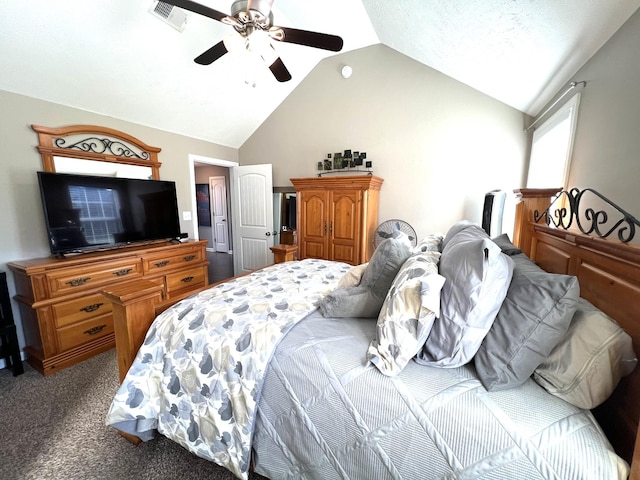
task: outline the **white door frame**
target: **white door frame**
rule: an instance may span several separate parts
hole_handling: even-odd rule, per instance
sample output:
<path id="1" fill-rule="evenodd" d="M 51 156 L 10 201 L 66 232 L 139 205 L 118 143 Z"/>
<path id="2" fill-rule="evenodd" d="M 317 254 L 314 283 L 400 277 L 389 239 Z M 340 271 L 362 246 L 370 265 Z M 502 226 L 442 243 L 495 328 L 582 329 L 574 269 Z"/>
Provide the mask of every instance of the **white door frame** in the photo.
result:
<path id="1" fill-rule="evenodd" d="M 199 235 L 197 227 L 197 218 L 195 214 L 197 210 L 195 184 L 195 162 L 200 163 L 231 168 L 239 166 L 238 162 L 231 161 L 193 154 L 188 154 L 190 182 L 192 205 L 191 209 L 192 211 L 192 238 L 199 240 Z M 230 185 L 230 195 L 233 191 L 233 185 Z M 228 253 L 232 253 L 231 249 Z"/>

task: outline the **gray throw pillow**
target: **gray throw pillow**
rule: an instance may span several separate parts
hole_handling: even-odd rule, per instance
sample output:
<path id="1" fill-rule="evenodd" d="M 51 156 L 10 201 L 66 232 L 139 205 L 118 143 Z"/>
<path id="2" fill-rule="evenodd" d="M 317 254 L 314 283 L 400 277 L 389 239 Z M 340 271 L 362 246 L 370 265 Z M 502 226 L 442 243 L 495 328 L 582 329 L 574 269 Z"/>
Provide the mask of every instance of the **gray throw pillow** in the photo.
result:
<path id="1" fill-rule="evenodd" d="M 386 239 L 378 245 L 362 275 L 359 286 L 353 287 L 337 288 L 319 301 L 318 308 L 321 314 L 326 317 L 341 318 L 351 317 L 358 318 L 374 318 L 378 317 L 380 310 L 393 281 L 401 266 L 412 253 L 411 244 L 405 234 L 398 233 L 394 237 Z"/>
<path id="2" fill-rule="evenodd" d="M 523 253 L 520 249 L 513 244 L 507 234 L 503 234 L 499 236 L 492 239 L 497 245 L 501 248 L 502 252 L 509 256 L 511 256 Z"/>
<path id="3" fill-rule="evenodd" d="M 512 276 L 513 263 L 488 236 L 480 226 L 468 224 L 457 224 L 452 227 L 456 232 L 446 244 L 443 250 L 439 267 L 440 273 L 446 280 L 441 293 L 441 313 L 435 322 L 428 338 L 416 361 L 421 364 L 444 367 L 456 367 L 468 363 L 474 356 L 494 321 L 505 296 Z"/>
<path id="4" fill-rule="evenodd" d="M 503 390 L 520 385 L 532 375 L 534 371 L 549 355 L 552 350 L 565 335 L 575 311 L 579 294 L 579 286 L 577 277 L 547 273 L 532 262 L 526 255 L 521 253 L 511 257 L 515 263 L 513 278 L 505 299 L 490 332 L 488 333 L 474 359 L 478 376 L 487 390 Z"/>

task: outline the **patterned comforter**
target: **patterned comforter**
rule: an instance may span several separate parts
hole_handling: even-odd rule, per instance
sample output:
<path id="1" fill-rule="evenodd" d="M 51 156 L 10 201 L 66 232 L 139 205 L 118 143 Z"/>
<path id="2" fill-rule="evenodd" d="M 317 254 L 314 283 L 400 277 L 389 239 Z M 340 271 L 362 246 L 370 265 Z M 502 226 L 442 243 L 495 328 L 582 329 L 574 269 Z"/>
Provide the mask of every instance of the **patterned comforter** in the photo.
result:
<path id="1" fill-rule="evenodd" d="M 210 289 L 182 301 L 163 313 L 154 321 L 136 358 L 113 401 L 106 420 L 107 424 L 146 440 L 153 438 L 155 429 L 201 457 L 209 459 L 227 468 L 240 478 L 247 478 L 256 408 L 266 367 L 278 342 L 293 325 L 314 310 L 317 300 L 334 288 L 340 278 L 350 266 L 346 264 L 319 260 L 306 260 L 275 265 Z"/>

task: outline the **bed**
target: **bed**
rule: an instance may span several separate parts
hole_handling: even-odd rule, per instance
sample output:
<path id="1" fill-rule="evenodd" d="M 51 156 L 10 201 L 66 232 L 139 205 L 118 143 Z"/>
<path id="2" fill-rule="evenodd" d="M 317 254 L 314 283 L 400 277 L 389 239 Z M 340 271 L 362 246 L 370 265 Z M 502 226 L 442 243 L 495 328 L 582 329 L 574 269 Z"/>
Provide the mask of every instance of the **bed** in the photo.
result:
<path id="1" fill-rule="evenodd" d="M 269 478 L 626 478 L 640 475 L 640 443 L 637 434 L 640 411 L 640 381 L 634 352 L 640 351 L 640 330 L 637 314 L 640 297 L 640 248 L 621 241 L 597 238 L 555 227 L 547 208 L 559 190 L 520 190 L 513 239 L 477 239 L 477 227 L 457 223 L 444 237 L 429 236 L 407 254 L 400 238 L 380 256 L 386 260 L 354 268 L 345 264 L 315 260 L 278 264 L 206 289 L 171 306 L 162 302 L 159 286 L 143 280 L 102 292 L 114 303 L 114 325 L 121 385 L 106 420 L 132 442 L 151 440 L 157 431 L 245 479 L 250 469 Z M 549 272 L 562 280 L 565 289 L 552 308 L 565 323 L 538 326 L 540 337 L 557 337 L 552 346 L 525 343 L 505 357 L 504 341 L 520 333 L 509 332 L 509 320 L 528 298 L 506 305 L 514 285 L 540 278 L 551 282 Z M 588 375 L 605 372 L 582 388 L 564 389 L 552 383 L 568 371 L 566 354 L 576 347 L 570 334 L 579 310 L 584 321 L 610 316 L 623 328 L 610 335 L 626 346 L 587 370 Z M 470 264 L 459 265 L 460 252 L 471 245 L 482 245 L 480 263 L 497 262 L 496 273 L 483 275 L 483 298 L 492 298 L 487 307 L 465 307 L 474 322 L 460 328 L 451 298 L 464 305 L 479 289 L 457 289 L 456 271 L 471 279 Z M 614 230 L 622 241 L 639 223 L 622 210 L 622 225 Z M 563 196 L 573 205 L 578 194 L 574 190 Z M 555 218 L 566 219 L 567 207 L 561 207 Z M 590 347 L 602 357 L 602 341 Z M 376 311 L 385 312 L 392 322 L 381 321 Z"/>

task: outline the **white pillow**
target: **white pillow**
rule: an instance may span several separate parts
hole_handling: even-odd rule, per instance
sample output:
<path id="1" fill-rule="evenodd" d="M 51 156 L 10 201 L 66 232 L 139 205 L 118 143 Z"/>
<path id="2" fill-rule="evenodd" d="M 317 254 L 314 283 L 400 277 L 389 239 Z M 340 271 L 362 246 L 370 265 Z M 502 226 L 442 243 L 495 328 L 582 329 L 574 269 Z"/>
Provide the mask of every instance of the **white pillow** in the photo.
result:
<path id="1" fill-rule="evenodd" d="M 377 323 L 377 337 L 370 344 L 368 351 L 368 358 L 383 374 L 391 376 L 397 375 L 418 352 L 422 347 L 430 331 L 440 307 L 440 292 L 445 280 L 438 272 L 438 262 L 441 255 L 438 249 L 443 237 L 434 235 L 423 240 L 420 245 L 401 267 L 390 288 L 380 312 Z"/>
<path id="2" fill-rule="evenodd" d="M 453 226 L 451 230 L 457 232 L 446 242 L 440 261 L 440 272 L 446 279 L 441 295 L 441 314 L 436 320 L 424 347 L 415 360 L 421 364 L 444 367 L 456 367 L 468 363 L 474 356 L 492 325 L 506 295 L 513 273 L 514 264 L 488 236 L 479 226 L 463 222 Z"/>
<path id="3" fill-rule="evenodd" d="M 364 272 L 369 262 L 351 267 L 341 278 L 338 283 L 336 288 L 351 287 L 355 287 L 360 285 L 361 279 Z"/>
<path id="4" fill-rule="evenodd" d="M 551 352 L 549 356 L 534 372 L 533 379 L 550 393 L 561 398 L 570 403 L 584 409 L 593 409 L 602 403 L 610 396 L 622 377 L 631 373 L 638 364 L 631 337 L 609 317 L 584 299 L 579 298 L 577 309 L 566 334 Z"/>

